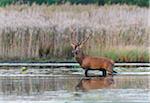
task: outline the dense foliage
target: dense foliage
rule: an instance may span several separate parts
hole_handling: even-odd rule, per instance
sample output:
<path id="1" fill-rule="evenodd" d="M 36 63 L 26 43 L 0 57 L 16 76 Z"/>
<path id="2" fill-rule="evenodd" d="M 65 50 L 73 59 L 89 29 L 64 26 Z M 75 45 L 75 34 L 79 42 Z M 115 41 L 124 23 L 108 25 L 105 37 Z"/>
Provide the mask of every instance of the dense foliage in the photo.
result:
<path id="1" fill-rule="evenodd" d="M 0 0 L 0 6 L 5 6 L 11 4 L 17 3 L 21 3 L 22 4 L 27 3 L 31 5 L 34 3 L 41 5 L 42 4 L 50 4 L 48 5 L 55 4 L 62 4 L 66 3 L 75 4 L 93 4 L 102 5 L 109 4 L 107 5 L 112 4 L 125 4 L 132 5 L 136 5 L 144 7 L 148 7 L 149 5 L 149 0 Z"/>
<path id="2" fill-rule="evenodd" d="M 4 6 L 9 5 L 16 2 L 18 0 L 0 0 L 0 6 Z"/>

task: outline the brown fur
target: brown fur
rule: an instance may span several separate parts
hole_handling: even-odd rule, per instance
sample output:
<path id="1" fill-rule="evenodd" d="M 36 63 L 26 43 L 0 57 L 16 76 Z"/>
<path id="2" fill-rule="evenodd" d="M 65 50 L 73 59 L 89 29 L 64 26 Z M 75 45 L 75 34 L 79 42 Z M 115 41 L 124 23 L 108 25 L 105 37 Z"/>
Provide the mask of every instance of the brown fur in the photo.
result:
<path id="1" fill-rule="evenodd" d="M 111 60 L 107 58 L 101 57 L 97 58 L 99 57 L 85 56 L 83 60 L 82 61 L 81 67 L 85 69 L 87 68 L 94 69 L 104 69 L 109 72 L 112 73 L 113 72 L 112 68 L 113 69 L 114 62 Z"/>
<path id="2" fill-rule="evenodd" d="M 108 74 L 112 74 L 113 72 L 114 61 L 108 58 L 102 57 L 97 57 L 89 56 L 84 54 L 79 46 L 72 46 L 73 48 L 73 53 L 76 60 L 80 65 L 83 69 L 104 69 L 110 73 Z"/>

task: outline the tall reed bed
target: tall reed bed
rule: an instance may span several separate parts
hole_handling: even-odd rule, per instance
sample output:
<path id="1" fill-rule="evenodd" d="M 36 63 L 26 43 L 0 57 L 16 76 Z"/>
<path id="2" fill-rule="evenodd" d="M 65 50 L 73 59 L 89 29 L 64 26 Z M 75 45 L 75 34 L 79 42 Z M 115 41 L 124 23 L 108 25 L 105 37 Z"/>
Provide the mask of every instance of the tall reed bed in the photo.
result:
<path id="1" fill-rule="evenodd" d="M 85 38 L 88 34 L 89 30 L 93 32 L 93 37 L 85 44 L 84 51 L 88 54 L 96 56 L 104 56 L 109 57 L 117 61 L 136 62 L 144 61 L 145 62 L 149 61 L 149 54 L 148 50 L 149 46 L 149 35 L 150 31 L 148 25 L 148 8 L 139 8 L 141 7 L 123 5 L 123 6 L 118 5 L 106 6 L 84 5 L 69 5 L 65 4 L 60 6 L 54 5 L 49 6 L 43 5 L 42 6 L 34 5 L 30 6 L 26 5 L 12 5 L 4 8 L 0 8 L 0 57 L 2 60 L 15 59 L 31 59 L 36 58 L 57 59 L 55 58 L 64 59 L 71 59 L 72 57 L 70 43 L 70 32 L 69 28 L 72 27 L 76 28 L 77 35 L 76 39 L 80 41 Z"/>

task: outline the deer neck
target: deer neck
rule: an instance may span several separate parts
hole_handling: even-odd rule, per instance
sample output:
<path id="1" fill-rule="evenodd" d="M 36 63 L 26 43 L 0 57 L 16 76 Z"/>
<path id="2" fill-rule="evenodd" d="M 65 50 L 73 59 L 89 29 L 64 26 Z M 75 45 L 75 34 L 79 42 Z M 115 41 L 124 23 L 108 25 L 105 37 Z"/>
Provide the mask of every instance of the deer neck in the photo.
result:
<path id="1" fill-rule="evenodd" d="M 82 65 L 82 61 L 84 60 L 85 56 L 86 55 L 82 52 L 80 55 L 75 57 L 76 61 L 81 65 Z"/>

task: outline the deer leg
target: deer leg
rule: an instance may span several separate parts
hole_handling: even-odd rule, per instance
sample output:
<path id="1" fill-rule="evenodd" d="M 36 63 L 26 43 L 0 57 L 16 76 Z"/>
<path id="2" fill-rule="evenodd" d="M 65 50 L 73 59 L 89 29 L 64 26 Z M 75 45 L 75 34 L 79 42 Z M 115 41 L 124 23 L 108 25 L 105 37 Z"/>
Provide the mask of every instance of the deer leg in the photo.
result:
<path id="1" fill-rule="evenodd" d="M 112 70 L 108 70 L 108 75 L 113 75 L 113 71 Z"/>
<path id="2" fill-rule="evenodd" d="M 85 69 L 85 76 L 88 77 L 88 69 Z"/>
<path id="3" fill-rule="evenodd" d="M 104 78 L 107 74 L 105 69 L 102 69 L 103 74 Z"/>
<path id="4" fill-rule="evenodd" d="M 108 71 L 108 75 L 113 75 L 113 67 L 111 65 L 107 67 L 109 68 L 105 69 Z"/>

